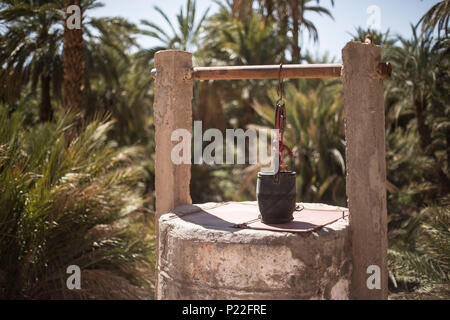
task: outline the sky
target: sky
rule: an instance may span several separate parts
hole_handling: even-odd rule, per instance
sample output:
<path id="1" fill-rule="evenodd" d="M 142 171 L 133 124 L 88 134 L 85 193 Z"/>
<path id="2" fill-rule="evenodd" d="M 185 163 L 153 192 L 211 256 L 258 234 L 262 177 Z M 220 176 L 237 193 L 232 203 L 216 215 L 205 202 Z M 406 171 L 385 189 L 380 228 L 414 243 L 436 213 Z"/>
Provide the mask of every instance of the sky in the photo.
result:
<path id="1" fill-rule="evenodd" d="M 315 44 L 308 40 L 306 34 L 303 46 L 315 56 L 320 56 L 326 53 L 340 61 L 341 51 L 347 41 L 351 40 L 351 35 L 357 26 L 367 27 L 369 25 L 384 32 L 389 29 L 391 35 L 399 34 L 405 37 L 410 37 L 411 33 L 410 23 L 416 23 L 431 6 L 440 1 L 437 0 L 336 0 L 333 8 L 330 0 L 321 0 L 320 4 L 329 9 L 334 16 L 334 20 L 313 13 L 305 16 L 309 20 L 313 21 L 319 33 L 319 42 Z M 175 24 L 176 14 L 180 11 L 180 7 L 186 5 L 187 0 L 102 0 L 105 6 L 91 11 L 88 15 L 97 17 L 106 16 L 120 16 L 128 19 L 133 22 L 138 23 L 143 18 L 165 28 L 169 28 L 158 12 L 154 9 L 155 5 L 160 7 Z M 218 6 L 213 0 L 197 0 L 197 14 L 198 18 L 209 6 L 211 14 L 218 10 Z M 153 47 L 159 43 L 155 40 L 145 36 L 139 36 L 138 43 L 144 47 Z"/>

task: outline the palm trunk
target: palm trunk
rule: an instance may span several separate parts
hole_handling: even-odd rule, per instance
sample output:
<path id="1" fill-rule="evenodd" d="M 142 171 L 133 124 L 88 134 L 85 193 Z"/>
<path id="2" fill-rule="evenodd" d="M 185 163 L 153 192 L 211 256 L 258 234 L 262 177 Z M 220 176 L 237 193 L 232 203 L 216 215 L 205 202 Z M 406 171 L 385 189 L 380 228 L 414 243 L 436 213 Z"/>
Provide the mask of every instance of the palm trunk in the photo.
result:
<path id="1" fill-rule="evenodd" d="M 425 102 L 422 97 L 421 98 L 419 94 L 414 94 L 414 103 L 416 115 L 418 132 L 419 134 L 421 149 L 424 151 L 431 143 L 431 131 L 429 127 L 425 122 Z"/>
<path id="2" fill-rule="evenodd" d="M 436 156 L 432 150 L 426 148 L 431 145 L 432 142 L 431 131 L 430 127 L 426 124 L 425 119 L 425 113 L 426 103 L 423 97 L 418 93 L 414 93 L 414 103 L 416 115 L 417 125 L 419 136 L 420 146 L 425 155 L 429 156 L 435 159 L 436 163 L 438 160 Z M 448 194 L 450 190 L 450 181 L 442 167 L 438 166 L 437 165 L 436 170 L 433 174 L 436 180 L 436 184 L 440 187 L 439 188 L 438 192 L 430 193 L 431 199 L 437 199 L 439 196 Z M 447 151 L 447 155 L 449 155 L 448 150 Z M 447 136 L 447 142 L 449 141 Z"/>
<path id="3" fill-rule="evenodd" d="M 446 137 L 447 153 L 447 168 L 450 168 L 450 135 L 449 133 Z"/>
<path id="4" fill-rule="evenodd" d="M 39 112 L 39 117 L 41 122 L 48 122 L 52 120 L 53 118 L 53 110 L 51 105 L 50 86 L 51 81 L 51 77 L 48 75 L 43 74 L 41 77 L 41 102 Z"/>
<path id="5" fill-rule="evenodd" d="M 288 14 L 286 6 L 283 6 L 278 9 L 278 13 L 280 21 L 280 32 L 283 36 L 287 36 L 288 31 L 289 27 L 289 14 Z"/>
<path id="6" fill-rule="evenodd" d="M 295 63 L 300 63 L 300 57 L 299 36 L 299 28 L 300 24 L 299 15 L 299 0 L 291 0 L 290 3 L 291 10 L 293 23 L 293 38 L 294 42 L 292 50 L 292 62 Z"/>
<path id="7" fill-rule="evenodd" d="M 76 111 L 81 110 L 81 104 L 85 78 L 85 46 L 83 38 L 82 24 L 80 29 L 69 29 L 66 23 L 64 25 L 64 35 L 63 39 L 64 43 L 63 59 L 64 81 L 64 101 L 66 110 L 71 110 Z M 73 5 L 80 6 L 80 0 L 66 0 L 65 5 L 66 13 L 68 6 Z M 80 17 L 80 18 L 82 22 L 82 17 Z"/>
<path id="8" fill-rule="evenodd" d="M 273 19 L 273 15 L 274 7 L 273 0 L 266 0 L 265 2 L 265 6 L 267 11 L 266 20 L 270 18 L 271 19 Z"/>
<path id="9" fill-rule="evenodd" d="M 196 113 L 196 119 L 202 120 L 203 124 L 203 130 L 206 130 L 210 128 L 215 128 L 225 132 L 225 126 L 226 122 L 222 104 L 220 98 L 219 93 L 219 89 L 217 83 L 218 82 L 210 84 L 208 81 L 203 81 L 199 83 L 199 98 L 198 109 Z"/>
<path id="10" fill-rule="evenodd" d="M 247 21 L 251 18 L 251 16 L 253 9 L 253 0 L 234 0 L 233 2 L 233 6 L 232 11 L 233 9 L 233 15 L 239 19 L 237 20 L 239 20 L 245 23 Z"/>

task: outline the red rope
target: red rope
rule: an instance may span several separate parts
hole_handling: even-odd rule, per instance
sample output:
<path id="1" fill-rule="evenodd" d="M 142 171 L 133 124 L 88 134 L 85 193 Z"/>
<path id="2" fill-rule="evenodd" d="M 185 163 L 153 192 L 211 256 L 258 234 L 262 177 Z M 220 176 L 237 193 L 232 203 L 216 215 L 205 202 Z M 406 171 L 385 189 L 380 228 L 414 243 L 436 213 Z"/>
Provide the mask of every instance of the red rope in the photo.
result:
<path id="1" fill-rule="evenodd" d="M 284 104 L 281 104 L 281 106 L 278 102 L 276 106 L 275 117 L 275 129 L 278 129 L 279 131 L 280 136 L 279 141 L 279 148 L 278 152 L 279 152 L 280 166 L 280 170 L 281 172 L 284 168 L 283 159 L 283 151 L 285 150 L 287 151 L 290 158 L 292 158 L 293 154 L 289 147 L 287 147 L 284 143 L 284 131 L 286 120 L 286 110 Z"/>

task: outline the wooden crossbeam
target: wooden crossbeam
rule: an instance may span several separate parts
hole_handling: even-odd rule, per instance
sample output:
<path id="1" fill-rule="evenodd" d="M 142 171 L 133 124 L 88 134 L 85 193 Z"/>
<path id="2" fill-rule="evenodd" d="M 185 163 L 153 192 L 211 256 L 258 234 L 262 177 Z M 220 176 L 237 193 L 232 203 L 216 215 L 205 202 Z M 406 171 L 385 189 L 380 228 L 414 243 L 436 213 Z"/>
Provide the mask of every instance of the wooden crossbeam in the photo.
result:
<path id="1" fill-rule="evenodd" d="M 227 80 L 250 79 L 276 79 L 279 77 L 286 79 L 311 78 L 341 78 L 342 64 L 288 64 L 282 66 L 280 73 L 280 65 L 259 65 L 237 66 L 202 67 L 197 67 L 186 69 L 184 73 L 184 80 Z M 384 78 L 389 77 L 391 73 L 391 67 L 389 63 L 385 62 L 380 62 L 377 69 L 380 78 Z M 156 69 L 151 69 L 151 75 L 156 79 Z"/>

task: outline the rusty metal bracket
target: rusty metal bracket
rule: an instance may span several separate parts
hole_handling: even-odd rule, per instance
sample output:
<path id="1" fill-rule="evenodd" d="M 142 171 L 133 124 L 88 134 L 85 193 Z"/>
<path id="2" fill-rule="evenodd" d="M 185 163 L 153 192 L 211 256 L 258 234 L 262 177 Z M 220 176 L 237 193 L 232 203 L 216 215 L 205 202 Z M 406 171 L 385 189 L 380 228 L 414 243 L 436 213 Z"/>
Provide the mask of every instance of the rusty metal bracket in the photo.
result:
<path id="1" fill-rule="evenodd" d="M 380 62 L 377 67 L 377 71 L 378 75 L 382 78 L 387 78 L 391 76 L 392 72 L 392 67 L 390 63 L 388 62 Z"/>

